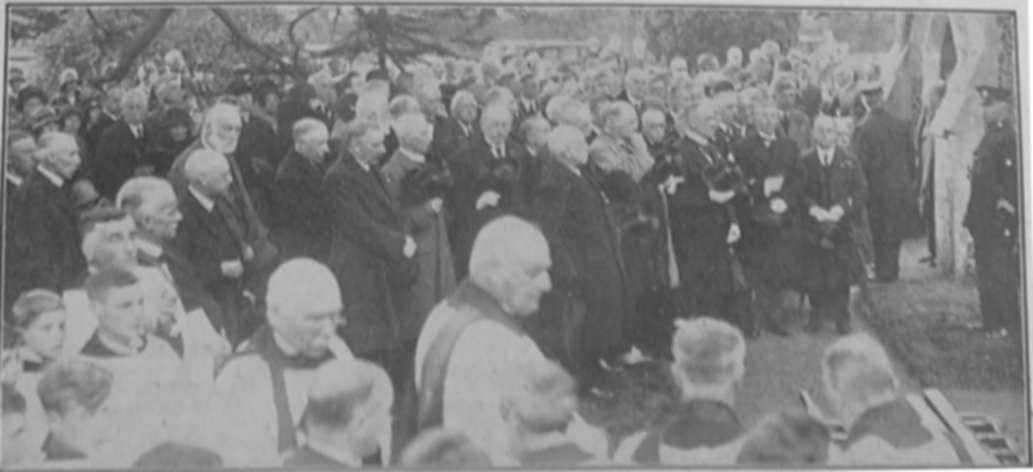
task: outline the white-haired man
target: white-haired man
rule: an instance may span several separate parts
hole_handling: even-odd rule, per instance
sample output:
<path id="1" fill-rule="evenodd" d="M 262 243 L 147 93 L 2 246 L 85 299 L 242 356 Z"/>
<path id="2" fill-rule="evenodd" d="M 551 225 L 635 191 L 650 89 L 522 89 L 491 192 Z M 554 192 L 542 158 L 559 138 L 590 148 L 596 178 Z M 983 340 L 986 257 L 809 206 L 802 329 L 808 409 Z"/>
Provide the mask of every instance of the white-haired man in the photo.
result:
<path id="1" fill-rule="evenodd" d="M 148 97 L 144 90 L 138 88 L 127 91 L 121 98 L 121 115 L 119 121 L 108 127 L 97 141 L 92 160 L 92 179 L 99 193 L 110 200 L 114 199 L 119 188 L 124 182 L 134 175 L 154 173 L 154 163 L 146 161 L 146 149 L 149 144 L 151 130 L 145 130 L 144 123 L 147 111 Z"/>
<path id="2" fill-rule="evenodd" d="M 635 182 L 639 182 L 653 165 L 653 160 L 649 153 L 648 147 L 642 135 L 638 132 L 639 118 L 635 108 L 629 102 L 620 101 L 602 104 L 599 112 L 602 123 L 602 133 L 592 142 L 589 153 L 591 162 L 605 173 L 622 172 L 628 176 Z"/>
<path id="3" fill-rule="evenodd" d="M 541 182 L 535 195 L 533 213 L 549 241 L 556 263 L 551 272 L 557 290 L 546 299 L 535 335 L 551 354 L 558 356 L 579 379 L 579 383 L 585 391 L 604 397 L 611 396 L 606 388 L 600 359 L 612 359 L 626 351 L 623 318 L 629 307 L 617 230 L 608 213 L 606 198 L 597 184 L 587 172 L 588 147 L 580 131 L 570 126 L 560 126 L 550 132 L 548 139 L 549 155 L 555 161 L 542 165 Z M 584 313 L 569 308 L 579 305 L 571 301 L 584 303 Z"/>
<path id="4" fill-rule="evenodd" d="M 440 303 L 429 315 L 420 334 L 415 357 L 415 381 L 419 398 L 418 429 L 423 430 L 440 426 L 464 433 L 497 462 L 502 464 L 506 457 L 505 430 L 499 404 L 504 393 L 514 388 L 515 372 L 523 369 L 527 362 L 541 362 L 545 358 L 533 340 L 524 333 L 519 320 L 537 312 L 542 295 L 551 289 L 549 247 L 542 233 L 530 223 L 513 216 L 504 216 L 490 222 L 480 231 L 473 245 L 470 259 L 469 278 L 461 283 L 455 293 Z"/>
<path id="5" fill-rule="evenodd" d="M 219 303 L 223 315 L 222 326 L 215 327 L 224 331 L 231 345 L 235 346 L 248 337 L 257 323 L 247 306 L 245 295 L 244 277 L 252 267 L 251 262 L 255 256 L 245 238 L 242 224 L 231 209 L 226 197 L 233 180 L 228 161 L 223 155 L 207 149 L 198 149 L 191 153 L 184 167 L 184 173 L 188 182 L 188 189 L 181 199 L 180 210 L 182 217 L 175 235 L 174 246 L 196 265 L 198 279 L 209 295 Z"/>
<path id="6" fill-rule="evenodd" d="M 329 240 L 321 188 L 322 180 L 331 163 L 328 131 L 324 123 L 314 118 L 302 118 L 293 124 L 292 137 L 293 147 L 283 159 L 274 179 L 274 192 L 277 204 L 276 219 L 272 229 L 273 236 L 283 253 L 284 257 L 309 257 L 319 260 L 325 258 Z"/>
<path id="7" fill-rule="evenodd" d="M 614 456 L 615 461 L 622 464 L 723 466 L 735 464 L 744 431 L 735 408 L 735 395 L 745 373 L 745 340 L 740 330 L 725 322 L 707 316 L 689 320 L 680 320 L 672 342 L 673 361 L 670 366 L 670 377 L 677 393 L 676 405 L 659 428 L 633 434 L 621 443 Z"/>
<path id="8" fill-rule="evenodd" d="M 868 334 L 858 333 L 839 339 L 827 348 L 822 359 L 822 371 L 826 392 L 837 414 L 847 427 L 847 439 L 841 451 L 834 450 L 829 459 L 829 465 L 850 467 L 865 466 L 959 466 L 963 456 L 959 441 L 938 425 L 929 423 L 918 414 L 900 391 L 899 382 L 888 355 L 882 346 Z"/>
<path id="9" fill-rule="evenodd" d="M 216 411 L 211 412 L 221 423 L 219 442 L 227 464 L 235 466 L 280 466 L 280 454 L 298 445 L 303 435 L 299 428 L 317 368 L 331 359 L 348 360 L 352 358 L 351 351 L 336 334 L 337 328 L 344 323 L 342 302 L 336 279 L 327 267 L 311 259 L 299 258 L 285 262 L 270 275 L 266 297 L 267 321 L 227 363 L 216 378 Z"/>
<path id="10" fill-rule="evenodd" d="M 631 104 L 634 110 L 638 113 L 642 112 L 643 100 L 647 94 L 648 88 L 648 73 L 645 69 L 639 68 L 632 68 L 625 73 L 624 82 L 624 87 L 621 93 L 617 98 L 621 101 Z"/>
<path id="11" fill-rule="evenodd" d="M 65 190 L 67 182 L 73 178 L 81 163 L 76 137 L 63 133 L 52 132 L 42 135 L 39 140 L 39 164 L 10 198 L 8 228 L 16 228 L 7 248 L 8 262 L 7 276 L 14 278 L 8 286 L 9 296 L 16 297 L 21 291 L 39 288 L 48 288 L 59 292 L 77 285 L 85 272 L 86 264 L 81 253 L 76 213 L 71 194 Z"/>

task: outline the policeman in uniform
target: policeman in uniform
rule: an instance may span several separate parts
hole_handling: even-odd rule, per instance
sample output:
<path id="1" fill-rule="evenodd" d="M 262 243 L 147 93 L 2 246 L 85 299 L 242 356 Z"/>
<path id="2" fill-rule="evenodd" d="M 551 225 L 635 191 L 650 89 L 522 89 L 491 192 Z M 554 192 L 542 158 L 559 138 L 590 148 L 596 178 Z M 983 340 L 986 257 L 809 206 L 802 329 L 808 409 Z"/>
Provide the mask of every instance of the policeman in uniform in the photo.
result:
<path id="1" fill-rule="evenodd" d="M 1017 173 L 1019 162 L 1016 134 L 1012 120 L 1011 90 L 994 86 L 979 86 L 978 90 L 982 98 L 983 116 L 986 128 L 985 133 L 974 153 L 975 157 L 971 171 L 971 193 L 963 224 L 968 229 L 974 240 L 975 260 L 983 328 L 991 337 L 1000 338 L 1021 330 L 1019 307 L 1018 199 Z"/>

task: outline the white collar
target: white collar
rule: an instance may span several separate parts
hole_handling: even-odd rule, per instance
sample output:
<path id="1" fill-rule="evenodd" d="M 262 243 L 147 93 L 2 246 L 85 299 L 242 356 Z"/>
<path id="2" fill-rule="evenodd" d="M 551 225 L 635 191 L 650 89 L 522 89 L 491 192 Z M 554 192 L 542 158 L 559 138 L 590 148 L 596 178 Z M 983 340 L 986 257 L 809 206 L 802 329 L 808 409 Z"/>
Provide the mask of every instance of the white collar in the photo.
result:
<path id="1" fill-rule="evenodd" d="M 426 159 L 425 155 L 419 154 L 400 146 L 398 150 L 400 153 L 411 161 L 418 163 L 425 163 Z"/>
<path id="2" fill-rule="evenodd" d="M 820 148 L 816 148 L 816 150 L 820 159 L 825 157 L 827 154 L 829 163 L 834 159 L 835 153 L 835 147 L 830 147 L 832 148 L 824 149 Z"/>
<path id="3" fill-rule="evenodd" d="M 352 452 L 343 450 L 313 439 L 309 438 L 306 443 L 307 447 L 344 465 L 357 468 L 362 467 L 362 462 Z"/>
<path id="4" fill-rule="evenodd" d="M 567 162 L 563 162 L 564 165 L 568 168 L 575 174 L 579 176 L 583 175 L 582 174 L 581 170 L 576 166 L 568 163 Z"/>
<path id="5" fill-rule="evenodd" d="M 709 144 L 709 140 L 705 137 L 697 132 L 691 129 L 685 129 L 685 135 L 698 144 L 702 146 L 705 146 Z"/>
<path id="6" fill-rule="evenodd" d="M 24 178 L 14 173 L 9 169 L 8 169 L 5 174 L 8 181 L 10 181 L 13 185 L 18 186 L 22 185 Z"/>
<path id="7" fill-rule="evenodd" d="M 141 237 L 134 238 L 136 248 L 149 256 L 155 258 L 159 258 L 163 255 L 163 250 L 161 246 L 145 239 Z"/>
<path id="8" fill-rule="evenodd" d="M 768 141 L 774 141 L 776 140 L 776 136 L 772 133 L 773 134 L 766 134 L 758 131 L 758 134 L 763 140 Z"/>
<path id="9" fill-rule="evenodd" d="M 355 161 L 364 171 L 369 172 L 370 170 L 370 165 L 362 161 L 357 158 L 354 158 Z"/>
<path id="10" fill-rule="evenodd" d="M 213 210 L 215 203 L 212 199 L 197 190 L 192 186 L 188 186 L 188 190 L 207 212 L 211 212 Z"/>
<path id="11" fill-rule="evenodd" d="M 496 149 L 500 150 L 501 156 L 498 156 L 498 158 L 502 158 L 506 157 L 506 147 L 504 143 L 496 145 L 492 143 L 485 140 L 489 147 L 494 157 L 494 154 Z"/>
<path id="12" fill-rule="evenodd" d="M 57 173 L 44 166 L 41 165 L 37 167 L 38 171 L 52 183 L 59 188 L 63 186 L 65 179 L 57 174 Z"/>

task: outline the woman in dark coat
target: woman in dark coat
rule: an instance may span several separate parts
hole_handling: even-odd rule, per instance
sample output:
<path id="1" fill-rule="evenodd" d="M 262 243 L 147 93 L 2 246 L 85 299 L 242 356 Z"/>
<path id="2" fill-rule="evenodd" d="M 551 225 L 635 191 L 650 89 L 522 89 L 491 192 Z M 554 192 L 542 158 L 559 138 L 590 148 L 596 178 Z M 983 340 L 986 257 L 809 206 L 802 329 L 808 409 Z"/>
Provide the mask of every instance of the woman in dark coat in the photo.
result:
<path id="1" fill-rule="evenodd" d="M 194 125 L 188 111 L 180 109 L 173 108 L 166 111 L 160 123 L 160 129 L 153 148 L 149 150 L 150 156 L 147 162 L 153 162 L 156 167 L 156 175 L 165 175 L 174 161 L 193 141 L 192 131 Z"/>

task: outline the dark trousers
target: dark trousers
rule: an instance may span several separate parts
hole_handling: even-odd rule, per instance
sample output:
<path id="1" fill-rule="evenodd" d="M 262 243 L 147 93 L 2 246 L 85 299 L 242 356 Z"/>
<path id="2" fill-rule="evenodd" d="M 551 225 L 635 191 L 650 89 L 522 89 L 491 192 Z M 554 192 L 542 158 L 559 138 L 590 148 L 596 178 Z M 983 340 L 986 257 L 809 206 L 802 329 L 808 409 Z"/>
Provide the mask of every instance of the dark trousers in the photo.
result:
<path id="1" fill-rule="evenodd" d="M 849 324 L 850 317 L 849 308 L 850 290 L 849 285 L 835 288 L 817 291 L 812 291 L 808 292 L 808 296 L 811 306 L 811 310 L 810 319 L 812 324 L 817 324 L 821 323 L 825 320 L 832 320 L 839 326 L 845 326 Z"/>
<path id="2" fill-rule="evenodd" d="M 784 328 L 785 324 L 784 320 L 785 316 L 785 312 L 783 304 L 783 289 L 769 284 L 755 282 L 752 287 L 753 289 L 753 302 L 752 307 L 753 311 L 752 328 L 756 331 L 763 327 L 771 327 Z"/>
<path id="3" fill-rule="evenodd" d="M 896 281 L 899 276 L 899 254 L 902 241 L 898 239 L 893 241 L 875 241 L 874 245 L 875 267 L 876 278 L 881 281 L 888 282 Z"/>
<path id="4" fill-rule="evenodd" d="M 1019 286 L 1019 256 L 1012 251 L 1012 243 L 991 237 L 975 237 L 974 242 L 974 252 L 981 314 L 984 328 L 990 331 L 1004 327 L 1015 331 L 1021 328 L 1019 302 L 1020 295 Z"/>
<path id="5" fill-rule="evenodd" d="M 391 349 L 387 349 L 365 353 L 356 353 L 356 356 L 374 363 L 385 369 L 392 383 L 394 390 L 394 399 L 392 429 L 392 455 L 397 457 L 403 447 L 412 440 L 416 433 L 415 421 L 418 405 L 415 388 L 414 375 L 414 361 L 416 343 L 416 339 L 404 342 L 401 346 Z M 376 465 L 379 463 L 372 463 L 364 461 L 364 465 Z"/>

